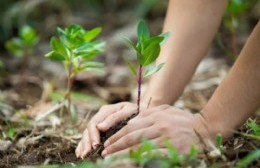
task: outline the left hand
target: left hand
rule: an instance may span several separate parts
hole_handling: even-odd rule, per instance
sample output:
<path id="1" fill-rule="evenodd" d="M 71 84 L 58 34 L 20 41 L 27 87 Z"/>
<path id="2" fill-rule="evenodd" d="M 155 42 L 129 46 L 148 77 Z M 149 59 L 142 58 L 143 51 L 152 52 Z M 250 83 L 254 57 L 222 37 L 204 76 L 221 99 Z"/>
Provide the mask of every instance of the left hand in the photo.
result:
<path id="1" fill-rule="evenodd" d="M 142 111 L 138 116 L 129 121 L 127 125 L 108 139 L 104 144 L 105 148 L 102 153 L 104 157 L 111 154 L 123 154 L 135 149 L 139 147 L 142 139 L 145 139 L 154 142 L 162 153 L 167 153 L 168 151 L 165 145 L 165 140 L 167 140 L 181 153 L 188 153 L 192 145 L 194 145 L 202 150 L 204 143 L 200 140 L 212 139 L 207 135 L 211 135 L 207 131 L 207 125 L 203 118 L 200 114 L 193 114 L 189 112 L 179 109 L 173 107 L 168 105 L 162 105 L 157 107 Z"/>

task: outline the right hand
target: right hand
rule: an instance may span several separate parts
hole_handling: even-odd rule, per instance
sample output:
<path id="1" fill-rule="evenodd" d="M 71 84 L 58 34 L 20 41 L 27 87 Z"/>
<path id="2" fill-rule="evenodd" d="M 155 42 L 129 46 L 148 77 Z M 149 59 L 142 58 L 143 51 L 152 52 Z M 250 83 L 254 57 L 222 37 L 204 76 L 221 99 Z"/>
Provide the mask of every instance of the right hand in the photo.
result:
<path id="1" fill-rule="evenodd" d="M 83 133 L 82 138 L 77 147 L 75 152 L 77 157 L 82 159 L 88 155 L 92 149 L 96 149 L 96 148 L 100 143 L 100 131 L 104 132 L 117 123 L 129 117 L 133 114 L 137 112 L 137 105 L 133 103 L 127 102 L 116 103 L 118 104 L 108 105 L 103 105 L 97 113 L 89 122 L 87 126 L 87 127 Z"/>

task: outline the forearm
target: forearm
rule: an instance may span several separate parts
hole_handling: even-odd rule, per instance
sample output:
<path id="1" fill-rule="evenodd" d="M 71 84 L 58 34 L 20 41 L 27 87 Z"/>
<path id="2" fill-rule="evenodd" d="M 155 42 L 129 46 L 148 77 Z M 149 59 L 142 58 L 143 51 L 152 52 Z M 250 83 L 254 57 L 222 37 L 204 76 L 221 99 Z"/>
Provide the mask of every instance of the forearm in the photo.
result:
<path id="1" fill-rule="evenodd" d="M 260 46 L 259 48 L 260 41 L 260 20 L 253 32 L 250 36 L 238 59 L 230 71 L 230 72 L 215 92 L 210 100 L 204 109 L 202 113 L 211 130 L 212 136 L 219 132 L 226 138 L 227 138 L 233 134 L 233 131 L 243 124 L 257 109 L 260 105 Z"/>
<path id="2" fill-rule="evenodd" d="M 160 56 L 157 61 L 157 64 L 161 63 L 165 63 L 164 67 L 156 74 L 151 79 L 147 90 L 142 100 L 143 105 L 147 103 L 151 97 L 151 102 L 150 106 L 154 106 L 162 104 L 173 104 L 178 98 L 191 78 L 198 64 L 206 53 L 211 42 L 212 41 L 220 23 L 225 7 L 227 0 L 221 0 L 217 1 L 213 0 L 195 0 L 191 1 L 185 0 L 170 0 L 163 31 L 166 32 L 170 32 L 170 37 L 167 42 L 163 45 Z"/>

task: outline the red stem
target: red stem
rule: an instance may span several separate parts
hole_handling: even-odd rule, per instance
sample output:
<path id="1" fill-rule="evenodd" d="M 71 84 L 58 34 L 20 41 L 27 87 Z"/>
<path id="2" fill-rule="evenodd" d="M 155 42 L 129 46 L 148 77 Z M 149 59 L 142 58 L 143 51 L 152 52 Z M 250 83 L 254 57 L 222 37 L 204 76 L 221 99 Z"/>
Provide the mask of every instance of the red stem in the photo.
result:
<path id="1" fill-rule="evenodd" d="M 140 65 L 138 71 L 138 81 L 137 79 L 138 87 L 138 91 L 137 106 L 138 106 L 137 109 L 137 113 L 139 113 L 140 109 L 140 105 L 141 95 L 141 91 L 142 77 L 142 65 Z"/>

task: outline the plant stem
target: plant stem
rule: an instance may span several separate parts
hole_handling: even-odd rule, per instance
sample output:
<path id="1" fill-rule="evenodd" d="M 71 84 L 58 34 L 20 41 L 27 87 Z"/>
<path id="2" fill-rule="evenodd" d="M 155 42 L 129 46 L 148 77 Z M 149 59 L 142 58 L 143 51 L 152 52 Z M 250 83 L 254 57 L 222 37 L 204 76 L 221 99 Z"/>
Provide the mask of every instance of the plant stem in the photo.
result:
<path id="1" fill-rule="evenodd" d="M 74 81 L 74 75 L 72 73 L 72 66 L 70 63 L 69 65 L 67 79 L 67 89 L 65 98 L 67 99 L 68 103 L 68 111 L 70 115 L 71 113 L 71 92 Z"/>
<path id="2" fill-rule="evenodd" d="M 137 106 L 138 106 L 137 109 L 137 115 L 140 111 L 140 105 L 141 95 L 141 91 L 142 77 L 142 65 L 139 65 L 138 73 L 138 77 L 137 81 L 138 85 L 138 91 Z"/>

